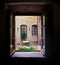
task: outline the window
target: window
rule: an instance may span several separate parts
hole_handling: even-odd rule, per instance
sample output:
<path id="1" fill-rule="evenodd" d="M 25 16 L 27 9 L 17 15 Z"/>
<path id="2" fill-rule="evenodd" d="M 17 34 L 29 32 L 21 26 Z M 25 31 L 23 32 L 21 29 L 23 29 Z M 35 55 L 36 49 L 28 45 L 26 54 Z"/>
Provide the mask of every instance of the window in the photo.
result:
<path id="1" fill-rule="evenodd" d="M 22 35 L 23 33 L 27 33 L 27 26 L 25 25 L 21 25 L 21 31 Z"/>
<path id="2" fill-rule="evenodd" d="M 37 35 L 38 34 L 38 30 L 37 25 L 32 25 L 32 35 Z"/>

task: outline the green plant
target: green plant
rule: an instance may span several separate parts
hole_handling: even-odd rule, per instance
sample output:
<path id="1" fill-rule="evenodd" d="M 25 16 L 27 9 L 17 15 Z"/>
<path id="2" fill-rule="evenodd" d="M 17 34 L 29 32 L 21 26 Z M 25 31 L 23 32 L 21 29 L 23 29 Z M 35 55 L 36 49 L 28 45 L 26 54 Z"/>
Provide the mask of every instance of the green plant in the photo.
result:
<path id="1" fill-rule="evenodd" d="M 14 51 L 13 50 L 13 46 L 14 45 L 10 44 L 10 52 Z"/>
<path id="2" fill-rule="evenodd" d="M 12 43 L 10 46 L 10 49 L 14 48 L 13 47 Z"/>
<path id="3" fill-rule="evenodd" d="M 20 50 L 36 50 L 31 46 L 21 46 L 17 49 Z"/>
<path id="4" fill-rule="evenodd" d="M 36 50 L 31 46 L 30 46 L 31 50 Z"/>

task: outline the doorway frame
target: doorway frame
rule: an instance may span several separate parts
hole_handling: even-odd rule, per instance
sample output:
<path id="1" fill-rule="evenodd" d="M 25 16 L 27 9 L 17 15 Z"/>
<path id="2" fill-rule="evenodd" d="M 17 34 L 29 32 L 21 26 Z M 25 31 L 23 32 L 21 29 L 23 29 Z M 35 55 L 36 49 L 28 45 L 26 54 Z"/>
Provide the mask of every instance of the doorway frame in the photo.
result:
<path id="1" fill-rule="evenodd" d="M 26 26 L 26 39 L 27 37 L 27 25 L 23 24 L 24 25 L 20 25 L 20 31 L 22 33 L 21 29 L 22 30 L 21 26 L 22 27 L 23 26 Z M 20 35 L 21 36 L 21 33 Z M 22 42 L 22 39 L 21 40 Z M 20 37 L 20 38 L 21 38 L 21 37 Z"/>
<path id="2" fill-rule="evenodd" d="M 49 57 L 51 53 L 51 51 L 49 50 L 51 48 L 52 50 L 51 45 L 52 45 L 52 42 L 51 41 L 53 40 L 51 39 L 52 35 L 51 36 L 49 36 L 50 33 L 52 33 L 52 29 L 51 28 L 52 28 L 52 25 L 51 25 L 53 21 L 49 21 L 50 18 L 48 16 L 49 16 L 52 18 L 51 14 L 48 13 L 52 11 L 52 8 L 51 7 L 52 7 L 51 3 L 50 4 L 48 3 L 48 7 L 50 7 L 50 9 L 48 10 L 48 8 L 47 8 L 48 11 L 46 12 L 46 18 L 49 18 L 48 20 L 46 20 L 46 32 L 45 33 L 47 32 L 47 34 L 46 34 L 47 36 L 46 36 L 46 39 L 45 39 L 47 44 L 46 44 L 46 56 Z M 50 33 L 48 32 L 47 31 L 50 31 Z M 48 26 L 48 25 L 51 25 L 51 26 Z M 51 28 L 48 28 L 48 27 L 51 27 Z M 45 3 L 44 5 L 46 5 Z M 49 29 L 47 30 L 47 28 Z M 49 11 L 49 10 L 51 10 Z M 51 23 L 49 24 L 49 23 Z M 47 39 L 47 38 L 49 38 Z M 9 4 L 9 3 L 8 3 Z M 51 6 L 51 7 L 50 6 Z M 17 13 L 18 14 L 18 13 Z M 40 13 L 39 13 L 40 14 Z M 50 41 L 49 40 L 50 40 Z M 49 44 L 48 44 L 49 43 Z"/>

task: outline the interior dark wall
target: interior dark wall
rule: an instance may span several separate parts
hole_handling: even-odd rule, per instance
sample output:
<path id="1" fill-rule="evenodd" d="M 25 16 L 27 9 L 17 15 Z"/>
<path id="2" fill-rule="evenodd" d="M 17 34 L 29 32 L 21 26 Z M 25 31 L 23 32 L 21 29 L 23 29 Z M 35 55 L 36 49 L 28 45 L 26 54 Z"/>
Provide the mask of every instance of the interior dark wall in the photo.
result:
<path id="1" fill-rule="evenodd" d="M 7 2 L 49 2 L 51 0 L 6 0 L 8 1 L 4 0 Z"/>
<path id="2" fill-rule="evenodd" d="M 60 45 L 59 44 L 60 43 L 60 38 L 59 37 L 60 37 L 59 27 L 60 28 L 60 6 L 58 4 L 56 4 L 53 2 L 53 13 L 52 14 L 53 14 L 53 43 L 50 46 L 52 45 L 52 48 L 53 48 L 53 53 L 52 54 L 53 54 L 53 56 L 51 56 L 56 61 L 55 63 L 57 62 L 58 59 L 55 59 L 58 58 L 59 55 L 60 55 L 59 52 L 60 52 L 60 50 L 59 50 L 60 48 L 59 47 Z M 2 4 L 0 4 L 1 10 L 0 10 L 0 21 L 2 22 L 0 23 L 0 32 L 1 32 L 1 43 L 0 43 L 1 44 L 0 47 L 1 47 L 1 57 L 3 58 L 0 60 L 5 61 L 5 63 L 9 61 L 7 58 L 9 58 L 9 57 L 7 57 L 8 56 L 8 53 L 7 53 L 8 52 L 8 49 L 7 48 L 8 48 L 8 44 L 5 42 L 8 40 L 6 37 L 7 34 L 6 34 L 7 33 L 7 26 L 6 26 L 7 25 L 7 22 L 6 22 L 6 11 L 4 6 L 4 2 L 3 5 Z M 51 61 L 50 61 L 51 64 L 51 61 L 54 61 L 51 59 Z M 45 59 L 46 61 L 49 61 Z M 39 62 L 40 62 L 40 59 Z M 55 57 L 57 57 L 55 58 Z M 49 25 L 50 26 L 50 25 Z M 51 28 L 50 28 L 51 29 Z M 52 45 L 53 44 L 53 45 Z M 48 45 L 49 46 L 49 45 Z"/>
<path id="3" fill-rule="evenodd" d="M 59 55 L 60 43 L 60 30 L 59 32 L 60 26 L 60 5 L 56 4 L 55 2 L 53 5 L 53 18 L 54 16 L 53 20 L 54 18 L 53 25 L 53 40 L 55 53 L 56 56 L 54 57 L 58 58 L 60 54 Z"/>
<path id="4" fill-rule="evenodd" d="M 5 61 L 7 61 L 7 58 L 6 57 L 8 57 L 9 54 L 8 54 L 9 53 L 9 50 L 8 49 L 10 49 L 8 48 L 9 45 L 8 45 L 8 43 L 7 44 L 8 41 L 6 35 L 7 35 L 7 24 L 6 24 L 6 11 L 4 6 L 4 3 L 0 3 L 0 21 L 1 23 L 0 23 L 0 35 L 1 35 L 1 38 L 0 38 L 1 39 L 0 42 L 1 44 L 0 44 L 0 50 L 1 52 L 0 53 L 2 53 L 0 54 L 1 56 L 0 57 L 1 57 L 1 62 L 5 60 Z M 7 42 L 6 42 L 7 41 Z M 7 48 L 8 48 L 8 49 Z M 6 59 L 5 58 L 6 58 Z M 4 60 L 3 59 L 4 59 Z"/>
<path id="5" fill-rule="evenodd" d="M 48 10 L 48 19 L 49 19 L 47 24 L 46 25 L 47 29 L 46 27 L 47 32 L 46 30 L 47 33 L 46 34 L 48 33 L 49 34 L 45 37 L 48 38 L 47 40 L 49 41 L 46 41 L 47 45 L 46 43 L 47 49 L 46 47 L 47 51 L 46 49 L 47 53 L 48 51 L 47 55 L 50 56 L 50 61 L 54 62 L 53 61 L 53 60 L 57 62 L 60 54 L 59 50 L 60 48 L 59 49 L 60 43 L 59 45 L 60 41 L 59 42 L 60 38 L 60 30 L 59 32 L 60 24 L 60 7 L 58 3 L 52 2 L 51 1 L 52 5 L 51 3 L 52 11 L 51 9 L 49 10 L 48 8 L 47 12 Z M 50 38 L 51 39 L 49 39 L 49 38 Z"/>
<path id="6" fill-rule="evenodd" d="M 50 58 L 51 58 L 53 53 L 53 49 L 52 44 L 53 44 L 52 39 L 53 39 L 52 35 L 53 29 L 52 30 L 53 24 L 53 11 L 52 4 L 48 5 L 48 7 L 46 9 L 46 14 L 45 27 L 45 38 L 46 36 L 45 40 L 46 52 L 45 52 L 47 57 Z"/>
<path id="7" fill-rule="evenodd" d="M 16 12 L 21 13 L 27 13 L 25 12 L 29 13 L 32 12 L 33 13 L 37 12 L 37 13 L 41 12 L 40 13 L 44 11 L 44 6 L 42 5 L 37 5 L 39 4 L 35 5 L 27 4 L 28 5 L 24 4 L 19 4 L 21 5 L 11 5 L 10 7 L 13 12 L 14 13 L 18 13 Z"/>

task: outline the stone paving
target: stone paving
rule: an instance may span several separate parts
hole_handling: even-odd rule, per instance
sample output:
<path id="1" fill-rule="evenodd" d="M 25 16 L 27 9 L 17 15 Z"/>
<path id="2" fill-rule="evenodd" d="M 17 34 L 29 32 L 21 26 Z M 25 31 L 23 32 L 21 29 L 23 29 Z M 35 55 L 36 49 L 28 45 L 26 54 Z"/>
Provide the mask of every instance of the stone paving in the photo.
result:
<path id="1" fill-rule="evenodd" d="M 12 57 L 33 57 L 44 58 L 46 56 L 43 56 L 41 52 L 15 52 Z"/>

